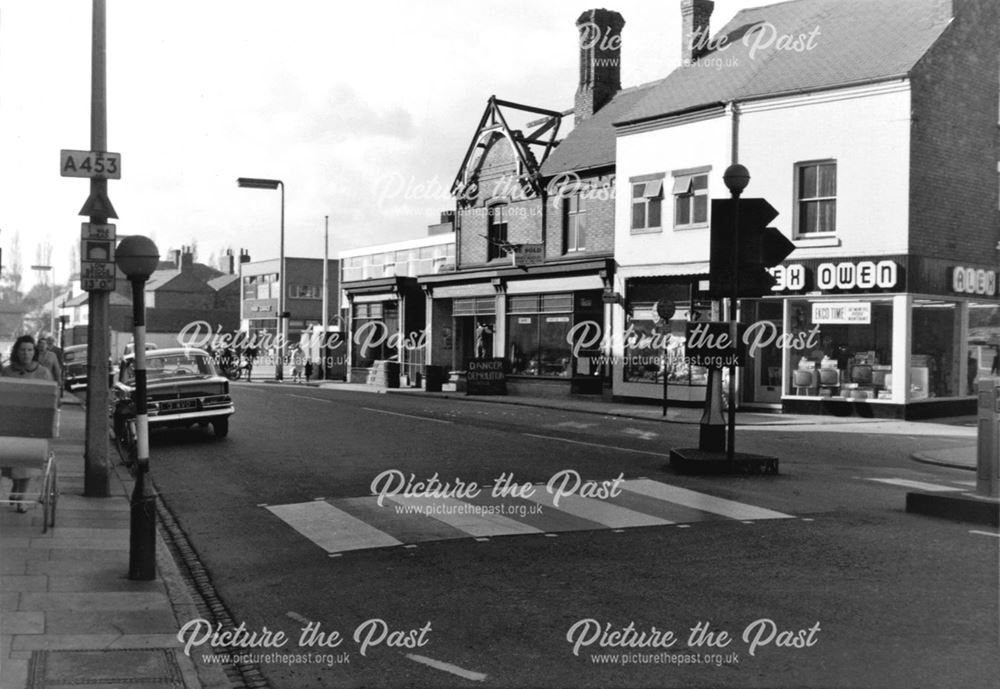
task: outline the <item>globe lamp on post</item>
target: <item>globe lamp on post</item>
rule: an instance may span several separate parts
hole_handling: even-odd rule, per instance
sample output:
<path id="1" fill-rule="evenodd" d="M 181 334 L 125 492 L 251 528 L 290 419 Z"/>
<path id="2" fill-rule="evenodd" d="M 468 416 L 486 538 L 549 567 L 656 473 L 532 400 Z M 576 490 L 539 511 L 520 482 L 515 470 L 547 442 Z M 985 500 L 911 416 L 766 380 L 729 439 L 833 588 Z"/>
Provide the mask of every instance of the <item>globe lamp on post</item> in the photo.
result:
<path id="1" fill-rule="evenodd" d="M 137 449 L 135 482 L 131 500 L 129 578 L 135 580 L 155 580 L 155 560 L 156 516 L 155 496 L 146 475 L 149 471 L 149 440 L 147 395 L 144 285 L 159 264 L 159 252 L 154 242 L 147 237 L 135 235 L 123 238 L 116 251 L 116 264 L 130 282 L 132 289 L 134 332 L 134 402 L 136 413 L 136 437 Z"/>

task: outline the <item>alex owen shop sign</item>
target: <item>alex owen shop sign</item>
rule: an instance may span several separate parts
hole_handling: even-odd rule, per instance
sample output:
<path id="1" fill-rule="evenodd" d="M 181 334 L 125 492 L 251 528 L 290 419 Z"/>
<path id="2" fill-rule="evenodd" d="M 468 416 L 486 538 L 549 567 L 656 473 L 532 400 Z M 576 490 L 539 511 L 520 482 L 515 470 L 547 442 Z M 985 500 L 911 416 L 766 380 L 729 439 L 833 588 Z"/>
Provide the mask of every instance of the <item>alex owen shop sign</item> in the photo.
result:
<path id="1" fill-rule="evenodd" d="M 838 262 L 821 262 L 813 268 L 801 263 L 776 266 L 769 270 L 776 280 L 776 284 L 772 288 L 773 292 L 791 292 L 817 290 L 824 291 L 835 291 L 890 289 L 898 288 L 900 281 L 900 270 L 895 260 L 869 260 L 853 261 L 849 260 Z"/>

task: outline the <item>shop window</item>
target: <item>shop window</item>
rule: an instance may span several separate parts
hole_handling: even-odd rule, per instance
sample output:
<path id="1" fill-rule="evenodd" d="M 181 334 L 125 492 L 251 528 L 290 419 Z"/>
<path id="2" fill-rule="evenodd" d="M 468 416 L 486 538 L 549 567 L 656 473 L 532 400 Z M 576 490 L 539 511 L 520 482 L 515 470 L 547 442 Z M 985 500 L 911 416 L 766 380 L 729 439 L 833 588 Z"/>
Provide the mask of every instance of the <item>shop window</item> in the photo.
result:
<path id="1" fill-rule="evenodd" d="M 673 189 L 675 213 L 674 222 L 675 228 L 681 229 L 708 225 L 708 174 L 680 174 L 675 176 Z"/>
<path id="2" fill-rule="evenodd" d="M 893 334 L 893 306 L 890 300 L 792 300 L 789 305 L 789 341 L 808 345 L 792 351 L 789 387 L 794 395 L 817 396 L 857 400 L 891 400 L 893 375 L 902 375 L 902 370 L 893 364 L 892 338 Z"/>
<path id="3" fill-rule="evenodd" d="M 351 325 L 355 346 L 352 351 L 352 367 L 371 367 L 375 361 L 393 359 L 398 354 L 395 348 L 389 346 L 390 342 L 395 342 L 395 338 L 389 337 L 398 332 L 399 324 L 398 305 L 394 302 L 358 303 L 353 305 L 352 321 Z"/>
<path id="4" fill-rule="evenodd" d="M 824 161 L 820 162 L 801 163 L 796 166 L 796 196 L 797 204 L 796 219 L 797 235 L 802 236 L 836 232 L 837 165 L 835 161 Z"/>
<path id="5" fill-rule="evenodd" d="M 632 231 L 637 232 L 645 230 L 658 230 L 661 226 L 661 216 L 663 192 L 663 178 L 632 183 L 632 203 L 631 226 Z"/>
<path id="6" fill-rule="evenodd" d="M 487 234 L 488 242 L 487 259 L 492 260 L 505 257 L 508 240 L 507 206 L 503 203 L 489 207 L 488 212 L 488 221 Z"/>
<path id="7" fill-rule="evenodd" d="M 519 375 L 558 377 L 569 377 L 573 373 L 570 331 L 575 320 L 573 310 L 573 294 L 518 295 L 509 297 L 507 326 L 510 369 L 510 374 Z"/>
<path id="8" fill-rule="evenodd" d="M 960 365 L 958 339 L 958 303 L 919 299 L 914 300 L 912 314 L 912 338 L 910 399 L 919 399 L 931 397 L 949 397 L 964 394 L 965 390 L 959 386 L 959 375 Z"/>
<path id="9" fill-rule="evenodd" d="M 693 305 L 689 302 L 678 306 L 672 319 L 666 324 L 655 314 L 655 302 L 632 302 L 632 316 L 626 323 L 626 334 L 624 339 L 623 380 L 629 382 L 662 383 L 665 372 L 670 385 L 703 386 L 707 384 L 708 368 L 688 364 L 686 356 L 686 327 L 688 322 L 711 312 L 711 301 L 695 301 Z M 666 359 L 664 360 L 664 343 L 666 347 Z"/>
<path id="10" fill-rule="evenodd" d="M 981 303 L 971 302 L 969 306 L 969 320 L 967 350 L 967 394 L 976 396 L 979 377 L 1000 376 L 1000 307 L 995 303 Z"/>
<path id="11" fill-rule="evenodd" d="M 581 194 L 577 193 L 565 198 L 563 204 L 564 249 L 566 253 L 582 251 L 586 249 L 587 239 L 586 235 L 587 213 Z"/>

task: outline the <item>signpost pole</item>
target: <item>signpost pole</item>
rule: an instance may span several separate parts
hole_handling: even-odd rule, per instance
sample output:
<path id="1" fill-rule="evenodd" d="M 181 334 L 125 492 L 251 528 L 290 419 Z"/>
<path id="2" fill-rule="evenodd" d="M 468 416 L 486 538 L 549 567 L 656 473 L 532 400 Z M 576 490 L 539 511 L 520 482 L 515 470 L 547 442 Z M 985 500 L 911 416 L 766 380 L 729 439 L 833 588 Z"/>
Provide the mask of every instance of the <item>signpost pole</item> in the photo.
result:
<path id="1" fill-rule="evenodd" d="M 108 382 L 109 338 L 109 315 L 110 289 L 96 289 L 89 292 L 87 336 L 88 346 L 84 479 L 84 496 L 89 497 L 106 497 L 110 496 L 109 436 L 107 415 L 109 396 Z M 91 149 L 95 151 L 107 151 L 106 84 L 106 0 L 93 0 L 92 35 Z M 94 177 L 90 181 L 90 199 L 107 197 L 107 179 Z M 105 224 L 108 220 L 109 208 L 93 208 L 90 217 L 90 223 Z M 113 271 L 110 290 L 114 287 Z"/>

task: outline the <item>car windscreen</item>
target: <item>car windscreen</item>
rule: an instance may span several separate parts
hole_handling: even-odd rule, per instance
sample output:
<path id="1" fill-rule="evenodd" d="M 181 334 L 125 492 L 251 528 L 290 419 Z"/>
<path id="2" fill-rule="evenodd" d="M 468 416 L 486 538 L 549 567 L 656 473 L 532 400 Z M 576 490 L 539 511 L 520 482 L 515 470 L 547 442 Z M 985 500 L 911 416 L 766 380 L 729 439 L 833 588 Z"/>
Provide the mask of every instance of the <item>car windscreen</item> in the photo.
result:
<path id="1" fill-rule="evenodd" d="M 147 355 L 146 364 L 148 381 L 191 376 L 217 375 L 210 358 L 203 354 L 177 354 L 158 356 Z M 120 381 L 131 385 L 134 381 L 134 360 L 129 360 L 123 367 Z"/>

